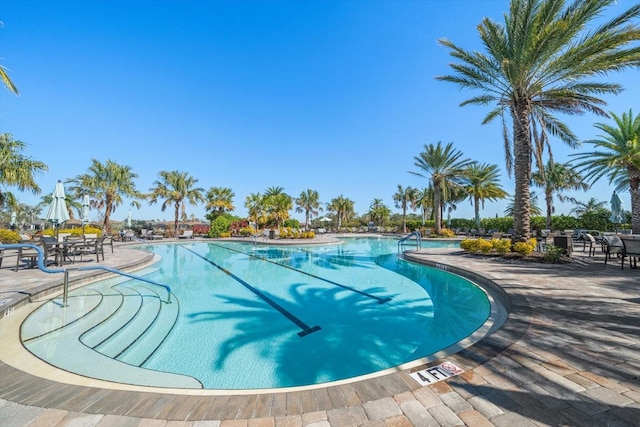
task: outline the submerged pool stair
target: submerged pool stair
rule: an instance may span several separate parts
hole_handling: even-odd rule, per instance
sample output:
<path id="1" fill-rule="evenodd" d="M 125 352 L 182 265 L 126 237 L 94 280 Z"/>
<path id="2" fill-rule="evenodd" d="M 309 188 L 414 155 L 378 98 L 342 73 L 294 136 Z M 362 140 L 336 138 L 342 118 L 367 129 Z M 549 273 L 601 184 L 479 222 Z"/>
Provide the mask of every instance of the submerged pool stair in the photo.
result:
<path id="1" fill-rule="evenodd" d="M 144 369 L 144 365 L 170 334 L 179 316 L 179 304 L 176 299 L 170 304 L 163 302 L 158 289 L 145 283 L 122 277 L 117 277 L 70 292 L 66 308 L 54 299 L 42 305 L 22 325 L 22 335 L 25 346 L 37 356 L 41 354 L 52 364 L 62 369 L 105 380 L 143 385 L 185 388 L 202 388 L 200 382 L 190 377 Z M 100 378 L 101 372 L 108 372 L 109 378 Z"/>

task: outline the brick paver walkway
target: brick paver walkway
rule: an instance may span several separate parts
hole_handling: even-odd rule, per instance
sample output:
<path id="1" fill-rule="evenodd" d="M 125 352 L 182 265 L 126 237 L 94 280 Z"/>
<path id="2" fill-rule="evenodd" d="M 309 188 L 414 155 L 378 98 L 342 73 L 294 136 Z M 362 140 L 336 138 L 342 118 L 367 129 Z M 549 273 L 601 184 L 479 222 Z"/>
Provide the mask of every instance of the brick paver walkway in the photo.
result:
<path id="1" fill-rule="evenodd" d="M 592 258 L 576 253 L 583 262 L 570 265 L 539 265 L 504 262 L 459 254 L 457 250 L 426 249 L 407 255 L 455 272 L 463 268 L 467 277 L 478 275 L 491 280 L 503 289 L 511 306 L 509 317 L 502 328 L 489 337 L 448 359 L 465 369 L 466 373 L 422 388 L 404 371 L 369 380 L 310 391 L 240 396 L 199 396 L 120 391 L 68 385 L 36 377 L 0 362 L 0 426 L 218 426 L 222 427 L 301 426 L 510 426 L 635 426 L 640 425 L 640 269 L 633 270 L 614 262 L 605 268 L 601 252 Z M 12 272 L 4 262 L 0 274 L 0 308 L 5 316 L 11 311 L 6 309 L 28 293 L 51 286 L 53 279 L 35 271 Z M 116 266 L 132 263 L 142 253 L 120 246 L 113 254 L 107 253 L 107 265 Z"/>

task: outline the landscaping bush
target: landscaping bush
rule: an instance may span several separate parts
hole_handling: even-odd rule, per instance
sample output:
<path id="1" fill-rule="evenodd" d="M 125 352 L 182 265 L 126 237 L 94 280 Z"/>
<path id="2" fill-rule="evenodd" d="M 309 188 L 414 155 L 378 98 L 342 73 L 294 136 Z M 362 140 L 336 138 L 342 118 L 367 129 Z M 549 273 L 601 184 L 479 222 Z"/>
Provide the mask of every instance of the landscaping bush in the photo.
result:
<path id="1" fill-rule="evenodd" d="M 234 218 L 230 215 L 219 215 L 216 219 L 212 221 L 209 231 L 208 235 L 213 238 L 220 237 L 230 237 L 230 227 L 234 220 Z M 223 233 L 227 235 L 223 236 Z"/>
<path id="2" fill-rule="evenodd" d="M 5 244 L 12 244 L 19 243 L 21 240 L 19 233 L 16 232 L 8 229 L 0 229 L 0 242 L 4 243 Z"/>
<path id="3" fill-rule="evenodd" d="M 545 248 L 545 252 L 544 256 L 545 260 L 552 262 L 558 262 L 563 254 L 565 249 L 563 248 L 552 245 L 547 245 Z"/>
<path id="4" fill-rule="evenodd" d="M 443 228 L 441 231 L 441 234 L 440 232 L 439 237 L 443 237 L 448 238 L 455 237 L 455 232 L 452 230 L 447 228 Z"/>
<path id="5" fill-rule="evenodd" d="M 525 256 L 531 255 L 534 252 L 537 245 L 537 241 L 534 237 L 524 242 L 516 242 L 513 246 L 513 251 Z"/>
<path id="6" fill-rule="evenodd" d="M 498 253 L 502 255 L 503 255 L 512 251 L 511 250 L 512 243 L 510 239 L 492 239 L 491 242 L 494 250 Z"/>

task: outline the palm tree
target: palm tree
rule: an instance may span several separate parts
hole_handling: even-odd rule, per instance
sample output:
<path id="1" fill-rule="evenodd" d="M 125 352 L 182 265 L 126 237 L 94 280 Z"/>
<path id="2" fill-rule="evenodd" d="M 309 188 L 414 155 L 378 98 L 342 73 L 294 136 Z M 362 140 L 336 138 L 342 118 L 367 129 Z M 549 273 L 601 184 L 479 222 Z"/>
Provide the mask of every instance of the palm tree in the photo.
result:
<path id="1" fill-rule="evenodd" d="M 442 207 L 450 198 L 452 191 L 457 188 L 461 188 L 462 182 L 462 178 L 467 168 L 472 162 L 470 159 L 461 159 L 462 155 L 460 151 L 454 149 L 452 141 L 443 148 L 440 141 L 436 145 L 430 144 L 424 146 L 424 151 L 414 158 L 415 161 L 414 165 L 419 168 L 422 172 L 409 172 L 418 176 L 430 178 L 434 191 L 435 230 L 436 234 L 441 234 L 442 226 Z"/>
<path id="2" fill-rule="evenodd" d="M 425 225 L 426 220 L 427 216 L 432 217 L 428 213 L 429 211 L 433 212 L 434 196 L 433 188 L 430 186 L 422 190 L 418 190 L 416 205 L 421 209 L 422 217 L 422 225 Z"/>
<path id="3" fill-rule="evenodd" d="M 497 165 L 485 163 L 474 163 L 468 166 L 466 173 L 462 177 L 462 185 L 467 198 L 469 199 L 474 207 L 476 228 L 480 226 L 480 207 L 484 208 L 485 199 L 491 201 L 508 197 L 508 193 L 503 188 L 499 181 L 500 176 Z"/>
<path id="4" fill-rule="evenodd" d="M 354 202 L 351 200 L 341 195 L 340 196 L 331 200 L 327 207 L 328 210 L 335 213 L 338 220 L 338 229 L 342 228 L 342 223 L 350 220 L 355 214 L 354 209 Z"/>
<path id="5" fill-rule="evenodd" d="M 598 201 L 594 198 L 590 198 L 587 202 L 581 202 L 572 198 L 571 200 L 575 205 L 568 214 L 575 215 L 580 217 L 586 214 L 592 213 L 605 208 L 606 201 Z"/>
<path id="6" fill-rule="evenodd" d="M 368 214 L 372 222 L 378 226 L 383 226 L 385 222 L 389 219 L 391 212 L 389 208 L 384 204 L 382 200 L 378 198 L 374 198 L 370 206 Z"/>
<path id="7" fill-rule="evenodd" d="M 138 199 L 144 199 L 145 196 L 137 190 L 133 180 L 139 176 L 132 171 L 130 166 L 121 165 L 108 159 L 104 164 L 93 158 L 87 173 L 79 175 L 65 182 L 71 184 L 68 190 L 72 195 L 72 199 L 81 199 L 85 194 L 89 195 L 91 206 L 100 209 L 104 208 L 103 229 L 108 232 L 110 229 L 109 221 L 112 213 L 123 201 L 123 196 Z M 140 203 L 136 200 L 131 204 L 139 208 Z"/>
<path id="8" fill-rule="evenodd" d="M 149 201 L 149 205 L 156 203 L 160 199 L 165 199 L 160 210 L 164 212 L 167 207 L 173 204 L 174 208 L 174 229 L 175 237 L 177 237 L 179 232 L 179 217 L 180 209 L 185 216 L 187 202 L 192 205 L 205 201 L 203 196 L 204 188 L 194 187 L 198 181 L 186 172 L 176 171 L 159 171 L 160 180 L 155 180 L 148 196 Z"/>
<path id="9" fill-rule="evenodd" d="M 26 144 L 18 140 L 14 140 L 11 134 L 4 133 L 0 135 L 0 209 L 5 207 L 14 208 L 18 207 L 18 201 L 16 197 L 5 188 L 9 186 L 15 186 L 21 191 L 28 190 L 35 194 L 39 193 L 41 190 L 37 184 L 34 176 L 48 170 L 47 164 L 37 161 L 25 156 L 22 152 L 26 149 Z"/>
<path id="10" fill-rule="evenodd" d="M 253 193 L 246 197 L 244 206 L 248 209 L 248 216 L 249 220 L 254 222 L 256 227 L 256 231 L 260 230 L 259 229 L 259 224 L 266 221 L 267 216 L 264 202 L 265 198 L 259 193 Z"/>
<path id="11" fill-rule="evenodd" d="M 486 53 L 464 50 L 448 40 L 441 38 L 440 43 L 449 49 L 452 56 L 462 62 L 451 64 L 455 74 L 436 77 L 482 93 L 465 101 L 461 105 L 495 105 L 482 122 L 486 124 L 499 117 L 502 122 L 505 155 L 508 173 L 514 172 L 515 184 L 514 231 L 516 239 L 530 238 L 530 182 L 533 157 L 541 170 L 543 166 L 542 155 L 545 146 L 549 147 L 547 133 L 555 136 L 572 147 L 580 142 L 567 125 L 555 118 L 554 113 L 581 114 L 589 111 L 606 117 L 600 106 L 607 104 L 598 96 L 621 93 L 622 86 L 597 78 L 608 73 L 639 65 L 640 50 L 631 44 L 638 39 L 639 26 L 632 21 L 640 15 L 640 4 L 636 4 L 621 14 L 594 28 L 593 21 L 603 16 L 606 8 L 617 0 L 589 0 L 573 1 L 569 4 L 564 0 L 510 0 L 510 13 L 505 15 L 504 25 L 485 17 L 477 28 Z M 507 127 L 510 119 L 511 133 Z"/>
<path id="12" fill-rule="evenodd" d="M 7 88 L 8 90 L 17 95 L 18 95 L 18 90 L 17 88 L 8 75 L 4 66 L 0 65 L 0 80 L 2 80 L 4 84 Z M 0 27 L 1 29 L 4 25 L 1 21 L 0 23 Z"/>
<path id="13" fill-rule="evenodd" d="M 534 192 L 530 192 L 531 196 L 530 211 L 532 216 L 538 216 L 542 215 L 542 211 L 538 205 L 538 195 Z M 515 201 L 513 197 L 511 197 L 503 213 L 507 216 L 514 216 L 515 208 Z"/>
<path id="14" fill-rule="evenodd" d="M 393 199 L 396 207 L 402 209 L 403 231 L 406 234 L 406 212 L 408 206 L 413 210 L 415 210 L 418 197 L 418 191 L 415 189 L 409 186 L 404 190 L 401 185 L 398 185 L 397 192 L 393 195 Z"/>
<path id="15" fill-rule="evenodd" d="M 532 176 L 532 183 L 536 186 L 540 187 L 544 189 L 546 205 L 546 228 L 551 230 L 551 219 L 552 215 L 555 211 L 553 204 L 553 196 L 555 192 L 560 202 L 563 202 L 569 199 L 560 193 L 567 190 L 587 190 L 590 186 L 583 180 L 585 179 L 568 164 L 555 163 L 552 159 L 549 159 L 543 170 L 535 172 Z"/>
<path id="16" fill-rule="evenodd" d="M 266 189 L 263 201 L 268 217 L 272 220 L 276 222 L 276 226 L 279 228 L 285 220 L 289 218 L 289 212 L 293 207 L 293 201 L 291 197 L 284 192 L 284 188 L 279 186 L 271 186 Z"/>
<path id="17" fill-rule="evenodd" d="M 211 187 L 207 192 L 206 197 L 207 203 L 205 209 L 212 212 L 212 220 L 223 214 L 234 210 L 233 199 L 235 197 L 235 193 L 230 188 L 216 187 Z"/>
<path id="18" fill-rule="evenodd" d="M 319 199 L 319 194 L 316 190 L 308 189 L 305 191 L 301 192 L 300 196 L 294 200 L 297 205 L 296 210 L 297 213 L 305 212 L 305 227 L 308 231 L 309 224 L 311 219 L 313 215 L 317 215 L 322 210 Z"/>
<path id="19" fill-rule="evenodd" d="M 595 151 L 578 153 L 573 156 L 582 161 L 577 163 L 577 168 L 582 168 L 580 172 L 586 172 L 585 179 L 592 183 L 606 175 L 609 179 L 609 183 L 616 185 L 615 190 L 621 192 L 626 190 L 630 191 L 631 205 L 631 224 L 633 233 L 640 233 L 640 114 L 634 118 L 631 109 L 628 114 L 624 113 L 620 116 L 610 113 L 617 126 L 600 123 L 595 124 L 596 128 L 606 133 L 597 139 L 584 141 L 594 146 Z"/>

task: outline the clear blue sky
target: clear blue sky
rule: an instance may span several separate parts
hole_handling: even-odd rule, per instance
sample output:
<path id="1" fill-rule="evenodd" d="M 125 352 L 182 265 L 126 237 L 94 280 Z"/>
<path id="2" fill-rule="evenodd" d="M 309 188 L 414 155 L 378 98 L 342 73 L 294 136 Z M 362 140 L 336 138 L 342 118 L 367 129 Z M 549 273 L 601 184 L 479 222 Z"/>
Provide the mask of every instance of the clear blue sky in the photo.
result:
<path id="1" fill-rule="evenodd" d="M 323 204 L 340 195 L 353 199 L 357 214 L 365 214 L 373 198 L 380 198 L 396 213 L 392 198 L 398 184 L 424 188 L 428 181 L 408 173 L 425 144 L 450 141 L 470 159 L 498 164 L 501 169 L 504 188 L 513 194 L 514 184 L 505 172 L 500 124 L 480 125 L 487 109 L 457 106 L 474 94 L 433 78 L 451 72 L 448 52 L 436 42 L 444 36 L 466 49 L 481 49 L 476 27 L 484 16 L 501 19 L 509 0 L 478 0 L 208 1 L 117 1 L 1 0 L 0 59 L 21 92 L 17 97 L 0 87 L 0 131 L 29 144 L 27 154 L 46 163 L 50 170 L 37 178 L 44 193 L 51 193 L 58 179 L 65 180 L 86 172 L 93 158 L 128 165 L 138 174 L 137 189 L 147 192 L 162 170 L 188 171 L 206 191 L 212 186 L 230 187 L 235 193 L 236 215 L 246 215 L 244 200 L 250 193 L 263 192 L 268 186 L 281 186 L 294 198 L 307 188 L 318 190 Z M 640 70 L 611 76 L 626 87 L 624 94 L 607 97 L 607 110 L 620 114 L 634 108 L 640 112 Z M 582 141 L 598 135 L 592 124 L 609 120 L 587 115 L 566 120 Z M 173 213 L 145 203 L 139 211 L 133 209 L 133 219 L 172 219 Z M 603 180 L 586 193 L 573 194 L 580 200 L 609 200 L 613 189 Z M 502 215 L 507 201 L 486 204 L 482 217 Z M 571 150 L 554 140 L 555 160 L 566 161 Z M 472 205 L 464 201 L 451 216 L 473 218 Z M 22 203 L 36 204 L 41 197 L 15 192 Z M 121 204 L 112 217 L 124 221 L 130 206 Z M 633 5 L 633 0 L 620 0 L 612 11 L 617 13 Z M 204 206 L 188 206 L 188 214 L 204 218 Z M 557 203 L 558 213 L 568 213 L 572 206 Z M 630 209 L 629 194 L 621 194 L 624 209 Z"/>

